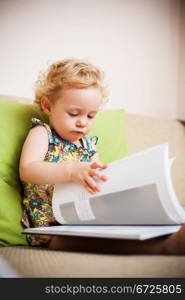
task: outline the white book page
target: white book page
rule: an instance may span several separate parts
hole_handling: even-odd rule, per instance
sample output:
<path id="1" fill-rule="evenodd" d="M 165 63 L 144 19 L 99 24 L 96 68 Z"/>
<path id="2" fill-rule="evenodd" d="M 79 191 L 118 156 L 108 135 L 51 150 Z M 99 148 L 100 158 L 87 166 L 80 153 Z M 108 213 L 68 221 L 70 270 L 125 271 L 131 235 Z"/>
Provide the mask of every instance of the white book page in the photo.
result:
<path id="1" fill-rule="evenodd" d="M 173 185 L 171 175 L 171 166 L 175 159 L 176 158 L 167 159 L 166 151 L 167 153 L 168 151 L 168 146 L 167 149 L 164 149 L 163 154 L 163 158 L 161 162 L 162 164 L 161 168 L 161 172 L 159 174 L 157 183 L 159 195 L 164 207 L 168 215 L 169 216 L 173 219 L 175 223 L 180 224 L 185 223 L 185 212 L 182 205 L 181 204 L 177 198 Z"/>
<path id="2" fill-rule="evenodd" d="M 148 185 L 131 189 L 107 194 L 103 195 L 91 196 L 86 199 L 87 202 L 82 202 L 85 197 L 81 197 L 78 202 L 75 203 L 70 201 L 59 206 L 58 209 L 60 211 L 60 215 L 64 217 L 65 221 L 65 224 L 94 224 L 129 225 L 136 224 L 134 225 L 143 224 L 141 225 L 156 224 L 174 224 L 174 222 L 169 218 L 164 209 L 159 198 L 157 187 L 155 184 Z M 87 207 L 86 203 L 88 203 Z"/>
<path id="3" fill-rule="evenodd" d="M 176 158 L 174 157 L 173 157 L 169 159 L 169 167 L 171 170 L 171 167 L 174 162 Z"/>
<path id="4" fill-rule="evenodd" d="M 89 194 L 81 185 L 71 183 L 55 185 L 52 202 L 55 217 L 59 223 L 64 224 L 174 224 L 183 222 L 181 207 L 176 198 L 171 181 L 170 172 L 170 166 L 172 162 L 168 157 L 168 144 L 163 144 L 140 152 L 110 164 L 108 168 L 102 172 L 107 175 L 109 180 L 106 182 L 99 182 L 102 191 L 94 195 Z"/>
<path id="5" fill-rule="evenodd" d="M 143 240 L 155 237 L 173 233 L 179 230 L 181 226 L 177 225 L 173 226 L 95 226 L 97 225 L 91 226 L 70 226 L 63 225 L 59 226 L 53 226 L 47 227 L 31 228 L 23 230 L 26 233 L 44 234 L 59 235 L 68 235 L 79 236 L 112 238 L 125 239 L 132 239 Z"/>

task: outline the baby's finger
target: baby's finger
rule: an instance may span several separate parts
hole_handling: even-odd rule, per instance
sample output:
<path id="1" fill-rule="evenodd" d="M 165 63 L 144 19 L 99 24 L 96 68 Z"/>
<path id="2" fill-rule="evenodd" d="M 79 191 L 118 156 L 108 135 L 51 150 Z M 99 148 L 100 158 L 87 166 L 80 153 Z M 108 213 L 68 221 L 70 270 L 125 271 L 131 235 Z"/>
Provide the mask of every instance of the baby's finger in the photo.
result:
<path id="1" fill-rule="evenodd" d="M 96 169 L 90 169 L 89 174 L 90 176 L 94 176 L 94 177 L 98 176 L 98 172 L 99 173 Z"/>
<path id="2" fill-rule="evenodd" d="M 95 169 L 98 168 L 98 162 L 96 161 L 92 162 L 90 165 L 91 169 Z"/>
<path id="3" fill-rule="evenodd" d="M 108 177 L 106 175 L 102 174 L 101 174 L 99 171 L 97 175 L 96 175 L 99 180 L 106 181 L 108 180 Z"/>
<path id="4" fill-rule="evenodd" d="M 100 191 L 100 187 L 98 185 L 92 177 L 88 176 L 85 181 L 88 185 L 91 190 L 95 192 L 99 192 Z"/>
<path id="5" fill-rule="evenodd" d="M 108 167 L 108 165 L 100 162 L 94 161 L 96 162 L 92 162 L 91 165 L 91 169 L 98 169 L 96 168 L 104 169 Z"/>
<path id="6" fill-rule="evenodd" d="M 102 163 L 101 169 L 105 169 L 108 168 L 108 164 L 104 163 L 105 164 Z"/>
<path id="7" fill-rule="evenodd" d="M 89 175 L 94 177 L 98 177 L 96 178 L 103 181 L 107 181 L 108 179 L 106 175 L 102 174 L 98 171 L 94 169 L 92 169 L 91 171 L 90 169 Z"/>
<path id="8" fill-rule="evenodd" d="M 87 183 L 84 183 L 83 185 L 84 187 L 89 193 L 93 194 L 97 193 L 91 189 Z"/>
<path id="9" fill-rule="evenodd" d="M 105 181 L 109 180 L 107 179 L 109 178 L 105 175 L 101 174 L 100 180 Z"/>

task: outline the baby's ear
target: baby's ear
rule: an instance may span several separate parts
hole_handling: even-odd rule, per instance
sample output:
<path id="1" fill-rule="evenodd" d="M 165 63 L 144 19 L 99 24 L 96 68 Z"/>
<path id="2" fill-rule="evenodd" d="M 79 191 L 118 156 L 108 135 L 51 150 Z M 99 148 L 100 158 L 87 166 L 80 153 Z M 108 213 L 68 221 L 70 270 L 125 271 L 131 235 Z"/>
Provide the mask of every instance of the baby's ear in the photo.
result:
<path id="1" fill-rule="evenodd" d="M 49 97 L 43 96 L 42 96 L 40 100 L 40 104 L 44 113 L 48 115 L 50 115 L 51 109 L 51 104 L 48 98 Z"/>

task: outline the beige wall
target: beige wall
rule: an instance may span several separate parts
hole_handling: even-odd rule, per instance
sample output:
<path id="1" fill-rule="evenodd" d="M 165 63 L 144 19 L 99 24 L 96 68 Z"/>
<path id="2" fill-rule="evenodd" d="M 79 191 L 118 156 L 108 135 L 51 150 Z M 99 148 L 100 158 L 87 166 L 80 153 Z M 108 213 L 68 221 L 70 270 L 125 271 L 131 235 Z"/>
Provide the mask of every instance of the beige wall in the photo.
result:
<path id="1" fill-rule="evenodd" d="M 180 7 L 180 0 L 44 0 L 34 0 L 30 1 L 22 0 L 7 0 L 0 2 L 0 34 L 1 38 L 0 75 L 0 94 L 6 94 L 29 97 L 33 97 L 33 83 L 36 79 L 39 71 L 47 66 L 51 62 L 68 57 L 87 58 L 104 69 L 110 89 L 110 101 L 107 107 L 112 108 L 120 107 L 129 112 L 172 118 L 176 118 L 183 105 L 179 100 L 180 94 L 179 77 L 180 51 L 180 18 L 181 14 Z M 181 69 L 181 77 L 183 72 Z"/>

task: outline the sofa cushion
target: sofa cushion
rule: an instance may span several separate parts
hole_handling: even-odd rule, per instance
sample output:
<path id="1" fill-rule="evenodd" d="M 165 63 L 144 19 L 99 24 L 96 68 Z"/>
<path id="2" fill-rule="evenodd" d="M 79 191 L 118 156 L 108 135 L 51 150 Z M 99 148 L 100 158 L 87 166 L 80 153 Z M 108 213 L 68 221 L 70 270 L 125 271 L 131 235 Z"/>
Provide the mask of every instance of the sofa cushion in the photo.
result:
<path id="1" fill-rule="evenodd" d="M 2 247 L 0 250 L 0 255 L 4 261 L 9 263 L 10 270 L 5 270 L 6 272 L 3 276 L 12 277 L 17 276 L 21 277 L 36 278 L 105 278 L 151 278 L 155 277 L 164 278 L 174 278 L 185 277 L 185 256 L 183 255 L 135 255 L 125 255 L 84 252 L 66 251 L 49 250 L 41 248 L 25 247 L 15 246 L 17 247 Z M 11 274 L 6 274 L 9 272 L 11 271 Z"/>
<path id="2" fill-rule="evenodd" d="M 20 222 L 22 215 L 22 205 L 21 207 L 22 194 L 21 185 L 19 179 L 19 160 L 22 146 L 30 127 L 30 118 L 35 117 L 45 121 L 47 121 L 43 114 L 40 111 L 37 106 L 30 104 L 20 103 L 4 100 L 0 100 L 0 183 L 0 245 L 26 245 L 27 241 L 24 235 L 21 234 L 23 228 Z M 125 116 L 123 110 L 109 110 L 100 112 L 95 121 L 95 125 L 90 135 L 97 135 L 99 138 L 99 142 L 97 146 L 101 160 L 104 162 L 111 162 L 127 155 L 127 148 L 124 136 L 124 124 Z"/>
<path id="3" fill-rule="evenodd" d="M 171 170 L 172 180 L 175 190 L 177 197 L 181 203 L 181 204 L 185 206 L 185 154 L 184 156 L 185 148 L 185 126 L 175 119 L 163 118 L 142 115 L 132 114 L 126 114 L 126 139 L 128 144 L 129 150 L 129 154 L 132 154 L 154 146 L 164 143 L 168 143 L 169 147 L 169 157 L 175 157 L 175 160 L 172 165 Z"/>

